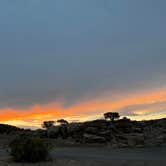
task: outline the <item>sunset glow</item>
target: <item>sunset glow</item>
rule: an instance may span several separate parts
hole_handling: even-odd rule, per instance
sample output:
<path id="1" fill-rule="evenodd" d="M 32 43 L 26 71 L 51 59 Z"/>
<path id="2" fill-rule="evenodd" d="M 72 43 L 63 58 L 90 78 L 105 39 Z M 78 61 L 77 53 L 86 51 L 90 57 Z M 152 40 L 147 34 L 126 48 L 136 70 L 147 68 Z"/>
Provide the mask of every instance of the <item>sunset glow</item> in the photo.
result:
<path id="1" fill-rule="evenodd" d="M 121 115 L 129 117 L 132 119 L 141 120 L 159 118 L 163 118 L 166 114 L 163 110 L 166 105 L 166 92 L 162 91 L 148 92 L 141 94 L 135 94 L 127 95 L 119 99 L 114 100 L 110 98 L 102 98 L 98 99 L 98 98 L 88 101 L 83 101 L 76 104 L 68 107 L 64 107 L 62 103 L 52 103 L 45 105 L 35 105 L 28 109 L 22 110 L 9 108 L 1 109 L 0 112 L 1 122 L 26 127 L 40 127 L 41 123 L 45 120 L 55 120 L 61 118 L 65 118 L 70 121 L 76 121 L 74 120 L 82 121 L 89 120 L 97 118 L 102 118 L 102 113 L 109 111 L 118 111 Z M 159 111 L 156 117 L 156 110 Z"/>
<path id="2" fill-rule="evenodd" d="M 147 119 L 164 118 L 166 114 L 166 49 L 165 45 L 166 41 L 166 24 L 165 19 L 166 13 L 164 1 L 154 1 L 149 3 L 148 1 L 124 1 L 110 0 L 104 1 L 84 0 L 80 1 L 76 0 L 58 0 L 49 2 L 43 1 L 28 0 L 19 2 L 4 1 L 0 6 L 0 16 L 1 20 L 0 35 L 0 122 L 23 127 L 37 128 L 41 126 L 42 121 L 49 120 L 56 120 L 60 118 L 64 118 L 69 121 L 83 121 L 103 118 L 103 113 L 110 111 L 115 111 L 120 113 L 121 117 L 126 116 L 132 119 L 141 120 Z"/>

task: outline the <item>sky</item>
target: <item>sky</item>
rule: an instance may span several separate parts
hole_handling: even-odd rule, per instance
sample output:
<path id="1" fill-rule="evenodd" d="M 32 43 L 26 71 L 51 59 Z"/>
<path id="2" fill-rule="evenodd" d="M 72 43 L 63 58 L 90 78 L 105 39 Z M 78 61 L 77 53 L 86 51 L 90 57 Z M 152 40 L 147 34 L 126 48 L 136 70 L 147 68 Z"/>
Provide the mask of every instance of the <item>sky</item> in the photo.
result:
<path id="1" fill-rule="evenodd" d="M 70 121 L 83 121 L 97 118 L 101 118 L 104 112 L 115 111 L 119 112 L 121 116 L 126 116 L 132 119 L 140 120 L 160 118 L 166 117 L 166 28 L 166 12 L 165 8 L 166 4 L 165 0 L 86 0 L 14 0 L 1 0 L 0 3 L 0 122 L 14 125 L 22 127 L 39 127 L 42 121 L 55 119 L 64 118 Z"/>

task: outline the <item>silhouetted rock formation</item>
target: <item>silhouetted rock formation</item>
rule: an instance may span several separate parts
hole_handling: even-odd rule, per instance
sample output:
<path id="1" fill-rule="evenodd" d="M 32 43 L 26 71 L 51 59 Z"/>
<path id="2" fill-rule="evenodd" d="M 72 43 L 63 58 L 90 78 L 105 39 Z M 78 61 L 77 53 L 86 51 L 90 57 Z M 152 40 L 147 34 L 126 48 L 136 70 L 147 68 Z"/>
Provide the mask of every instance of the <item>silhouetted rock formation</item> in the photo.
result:
<path id="1" fill-rule="evenodd" d="M 96 120 L 88 122 L 78 123 L 71 123 L 67 125 L 63 126 L 55 126 L 49 129 L 48 130 L 51 139 L 52 138 L 56 138 L 60 137 L 72 140 L 75 142 L 84 143 L 95 143 L 99 144 L 100 143 L 104 143 L 109 145 L 113 147 L 136 147 L 151 146 L 155 146 L 159 145 L 166 144 L 166 119 L 155 120 L 147 121 L 131 121 L 128 119 L 123 119 L 112 122 L 104 120 Z"/>
<path id="2" fill-rule="evenodd" d="M 0 124 L 0 134 L 9 134 L 15 132 L 16 132 L 23 130 L 17 127 L 5 124 Z"/>
<path id="3" fill-rule="evenodd" d="M 107 145 L 111 147 L 135 147 L 154 146 L 158 146 L 166 144 L 166 119 L 153 120 L 147 121 L 132 121 L 128 119 L 123 119 L 115 121 L 108 121 L 103 119 L 101 120 L 96 120 L 87 122 L 77 123 L 70 123 L 65 125 L 53 126 L 49 127 L 45 130 L 40 129 L 33 131 L 20 129 L 16 127 L 8 125 L 4 125 L 0 124 L 0 133 L 12 134 L 13 133 L 17 134 L 33 136 L 43 138 L 59 139 L 63 140 L 62 142 L 66 143 L 66 142 L 74 144 L 103 144 Z"/>

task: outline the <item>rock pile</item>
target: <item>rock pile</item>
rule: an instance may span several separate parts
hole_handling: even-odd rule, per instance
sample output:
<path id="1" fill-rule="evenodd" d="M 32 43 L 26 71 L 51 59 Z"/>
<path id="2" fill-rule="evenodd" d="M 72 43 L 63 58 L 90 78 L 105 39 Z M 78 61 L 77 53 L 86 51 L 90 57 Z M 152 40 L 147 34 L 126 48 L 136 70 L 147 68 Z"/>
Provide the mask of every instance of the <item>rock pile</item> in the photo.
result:
<path id="1" fill-rule="evenodd" d="M 30 130 L 19 129 L 19 128 L 13 126 L 0 124 L 0 134 L 16 135 L 20 134 L 21 135 L 35 136 L 43 138 L 50 138 L 55 139 L 62 140 L 62 142 L 69 142 L 73 144 L 77 143 L 78 144 L 104 144 L 113 147 L 135 147 L 154 146 L 158 146 L 166 144 L 166 118 L 164 119 L 145 121 L 132 121 L 128 119 L 122 119 L 114 121 L 108 121 L 103 119 L 86 122 L 78 123 L 71 123 L 63 125 L 56 126 L 52 126 L 45 130 L 39 129 L 34 131 Z"/>
<path id="2" fill-rule="evenodd" d="M 71 123 L 67 125 L 57 126 L 52 127 L 47 130 L 47 132 L 50 138 L 56 138 L 60 137 L 64 139 L 69 139 L 74 141 L 75 142 L 93 144 L 107 144 L 113 147 L 135 147 L 152 146 L 156 146 L 166 144 L 166 119 L 155 120 L 147 121 L 131 121 L 128 119 L 123 119 L 116 121 L 112 122 L 104 120 L 97 120 L 88 122 L 80 123 Z"/>

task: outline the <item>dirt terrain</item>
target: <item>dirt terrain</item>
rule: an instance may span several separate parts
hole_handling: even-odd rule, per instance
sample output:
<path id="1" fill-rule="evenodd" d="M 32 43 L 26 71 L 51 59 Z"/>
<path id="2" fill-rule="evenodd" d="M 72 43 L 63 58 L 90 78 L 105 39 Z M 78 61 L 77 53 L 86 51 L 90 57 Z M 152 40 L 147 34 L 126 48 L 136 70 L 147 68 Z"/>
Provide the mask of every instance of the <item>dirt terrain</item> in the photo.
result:
<path id="1" fill-rule="evenodd" d="M 162 166 L 166 165 L 166 147 L 150 148 L 122 149 L 112 149 L 104 147 L 102 148 L 91 148 L 85 147 L 87 148 L 79 147 L 72 148 L 70 147 L 60 147 L 62 148 L 57 148 L 52 151 L 51 153 L 52 161 L 41 163 L 32 164 L 24 163 L 16 163 L 12 162 L 10 157 L 6 151 L 5 149 L 0 149 L 0 165 L 3 166 L 26 166 L 30 165 L 35 166 L 89 166 L 105 166 L 109 165 L 122 166 L 154 166 Z"/>
<path id="2" fill-rule="evenodd" d="M 30 130 L 21 129 L 8 125 L 0 124 L 0 166 L 109 166 L 107 165 L 116 166 L 162 166 L 166 165 L 166 119 L 155 120 L 151 121 L 143 121 L 139 122 L 135 121 L 131 121 L 127 119 L 123 119 L 115 122 L 112 122 L 104 120 L 97 120 L 88 122 L 80 123 L 72 123 L 67 125 L 53 126 L 45 130 L 39 129 L 34 131 Z M 48 142 L 52 146 L 52 150 L 49 157 L 53 159 L 46 162 L 33 164 L 23 163 L 14 163 L 9 155 L 9 151 L 8 146 L 11 141 L 19 135 L 30 137 L 39 137 Z"/>

